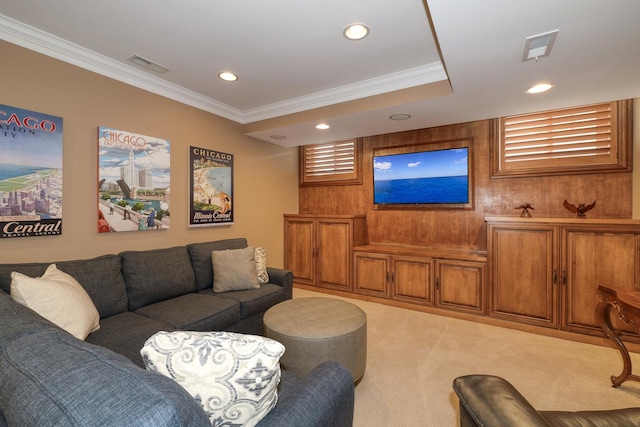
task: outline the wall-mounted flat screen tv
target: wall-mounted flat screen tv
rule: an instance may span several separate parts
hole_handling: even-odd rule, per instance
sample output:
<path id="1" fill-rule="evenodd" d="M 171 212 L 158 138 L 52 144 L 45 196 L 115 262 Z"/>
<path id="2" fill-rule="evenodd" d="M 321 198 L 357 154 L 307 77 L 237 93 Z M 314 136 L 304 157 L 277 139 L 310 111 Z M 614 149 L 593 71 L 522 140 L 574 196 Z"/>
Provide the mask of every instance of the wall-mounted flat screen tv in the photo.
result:
<path id="1" fill-rule="evenodd" d="M 451 142 L 379 149 L 374 152 L 373 161 L 373 190 L 374 204 L 376 208 L 447 208 L 472 209 L 473 186 L 471 160 L 472 148 L 468 140 Z"/>

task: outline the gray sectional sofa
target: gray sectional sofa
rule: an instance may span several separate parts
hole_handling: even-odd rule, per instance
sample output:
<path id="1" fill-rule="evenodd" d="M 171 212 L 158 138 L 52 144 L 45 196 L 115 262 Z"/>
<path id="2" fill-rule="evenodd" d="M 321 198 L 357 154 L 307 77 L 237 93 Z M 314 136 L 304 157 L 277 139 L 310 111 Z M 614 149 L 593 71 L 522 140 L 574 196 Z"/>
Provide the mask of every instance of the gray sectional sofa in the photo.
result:
<path id="1" fill-rule="evenodd" d="M 100 328 L 82 341 L 67 333 L 29 309 L 13 301 L 9 295 L 12 270 L 31 277 L 40 277 L 51 263 L 0 264 L 0 418 L 0 425 L 95 425 L 202 426 L 211 425 L 200 405 L 177 383 L 159 374 L 145 370 L 140 351 L 147 339 L 156 332 L 176 330 L 213 331 L 222 330 L 259 335 L 263 333 L 262 316 L 273 305 L 292 297 L 292 273 L 281 269 L 268 268 L 269 282 L 256 289 L 213 293 L 212 251 L 247 248 L 246 239 L 239 238 L 144 251 L 126 251 L 116 255 L 105 255 L 93 259 L 56 262 L 58 269 L 74 277 L 84 288 L 100 314 Z M 353 417 L 353 384 L 349 371 L 337 362 L 326 362 L 305 378 L 298 378 L 283 370 L 277 405 L 257 426 L 351 426 Z"/>

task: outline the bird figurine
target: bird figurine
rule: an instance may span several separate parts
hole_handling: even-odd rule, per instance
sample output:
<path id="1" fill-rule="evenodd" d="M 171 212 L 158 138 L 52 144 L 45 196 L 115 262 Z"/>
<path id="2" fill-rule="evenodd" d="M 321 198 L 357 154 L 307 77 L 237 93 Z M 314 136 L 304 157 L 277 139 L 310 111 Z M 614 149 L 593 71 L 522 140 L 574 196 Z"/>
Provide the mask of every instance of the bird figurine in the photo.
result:
<path id="1" fill-rule="evenodd" d="M 583 203 L 579 203 L 577 207 L 573 204 L 570 203 L 565 199 L 563 203 L 563 206 L 571 212 L 576 213 L 577 217 L 584 218 L 586 217 L 585 213 L 590 210 L 594 208 L 596 204 L 596 200 L 592 204 L 586 205 Z"/>
<path id="2" fill-rule="evenodd" d="M 530 203 L 526 203 L 519 206 L 515 207 L 515 209 L 523 209 L 521 215 L 519 216 L 529 218 L 532 216 L 530 212 L 529 213 L 529 209 L 534 210 Z"/>

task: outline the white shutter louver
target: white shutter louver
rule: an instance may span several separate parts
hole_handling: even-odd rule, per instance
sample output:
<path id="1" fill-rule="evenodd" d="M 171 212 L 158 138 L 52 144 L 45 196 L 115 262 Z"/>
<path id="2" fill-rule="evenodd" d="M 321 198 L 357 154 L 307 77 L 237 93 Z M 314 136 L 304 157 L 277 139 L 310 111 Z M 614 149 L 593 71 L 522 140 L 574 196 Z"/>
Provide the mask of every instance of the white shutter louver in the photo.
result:
<path id="1" fill-rule="evenodd" d="M 305 167 L 306 175 L 312 177 L 329 175 L 350 174 L 354 172 L 354 141 L 345 141 L 336 143 L 319 145 L 306 147 L 305 154 Z"/>
<path id="2" fill-rule="evenodd" d="M 498 171 L 494 170 L 494 175 L 523 175 L 561 173 L 576 173 L 580 171 L 619 169 L 626 150 L 620 153 L 620 145 L 624 146 L 623 139 L 628 136 L 625 131 L 620 134 L 619 129 L 625 129 L 618 121 L 621 117 L 617 103 L 614 102 L 500 118 L 498 149 L 499 156 L 498 163 L 500 167 Z"/>
<path id="3" fill-rule="evenodd" d="M 323 144 L 309 145 L 301 147 L 301 170 L 302 184 L 325 183 L 340 183 L 347 184 L 358 182 L 359 176 L 358 158 L 359 148 L 356 140 L 343 141 Z"/>

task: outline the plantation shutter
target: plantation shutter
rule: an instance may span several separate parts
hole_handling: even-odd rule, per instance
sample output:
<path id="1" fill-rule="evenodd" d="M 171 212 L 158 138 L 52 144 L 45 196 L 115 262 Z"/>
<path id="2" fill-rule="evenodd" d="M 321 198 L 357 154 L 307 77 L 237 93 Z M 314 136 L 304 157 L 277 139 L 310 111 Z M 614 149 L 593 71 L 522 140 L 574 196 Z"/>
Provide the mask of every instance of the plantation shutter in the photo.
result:
<path id="1" fill-rule="evenodd" d="M 627 170 L 628 155 L 630 151 L 630 132 L 626 122 L 629 121 L 627 112 L 631 104 L 625 101 L 620 101 L 514 116 L 504 117 L 499 120 L 497 158 L 498 170 L 494 170 L 494 175 L 533 175 L 586 172 L 608 170 Z"/>
<path id="2" fill-rule="evenodd" d="M 336 185 L 345 184 L 361 183 L 361 163 L 360 154 L 361 150 L 359 140 L 349 140 L 322 144 L 302 146 L 300 163 L 301 169 L 301 185 L 325 185 L 329 183 Z"/>

